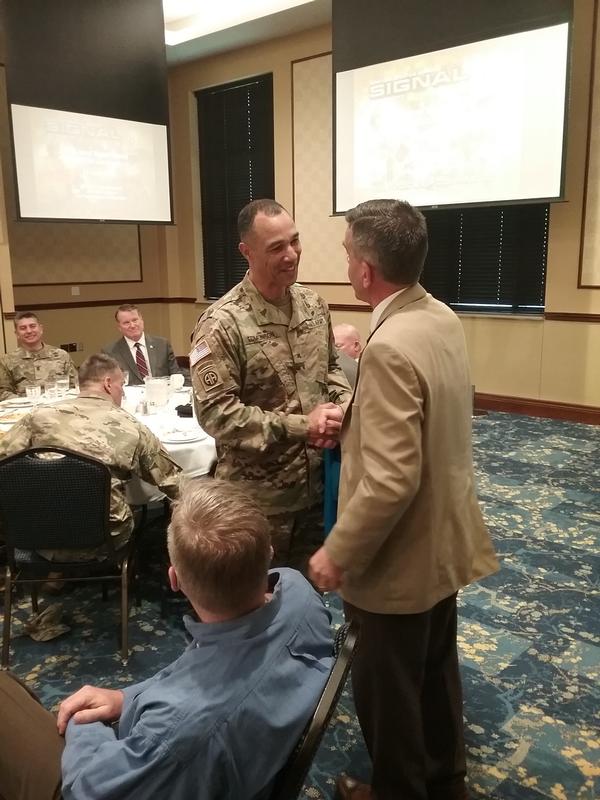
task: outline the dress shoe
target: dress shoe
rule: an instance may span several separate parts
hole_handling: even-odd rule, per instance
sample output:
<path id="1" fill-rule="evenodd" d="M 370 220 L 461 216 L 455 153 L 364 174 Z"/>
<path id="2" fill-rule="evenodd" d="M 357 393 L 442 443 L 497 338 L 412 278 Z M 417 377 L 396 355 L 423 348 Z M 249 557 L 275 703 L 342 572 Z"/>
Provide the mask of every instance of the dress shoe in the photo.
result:
<path id="1" fill-rule="evenodd" d="M 336 781 L 336 800 L 374 800 L 374 795 L 370 785 L 359 781 L 345 774 L 341 774 Z"/>

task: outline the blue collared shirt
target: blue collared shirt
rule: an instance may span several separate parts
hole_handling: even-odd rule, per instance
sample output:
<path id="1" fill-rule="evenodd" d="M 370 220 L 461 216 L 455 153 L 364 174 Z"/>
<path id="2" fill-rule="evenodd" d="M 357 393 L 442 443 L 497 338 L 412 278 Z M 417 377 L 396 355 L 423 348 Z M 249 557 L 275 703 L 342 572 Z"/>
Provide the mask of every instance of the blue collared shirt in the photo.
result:
<path id="1" fill-rule="evenodd" d="M 117 732 L 101 723 L 68 724 L 62 763 L 64 800 L 161 800 L 234 800 L 261 800 L 267 798 L 274 778 L 287 759 L 313 711 L 333 664 L 330 617 L 319 596 L 297 571 L 281 568 L 270 573 L 274 587 L 271 601 L 250 614 L 229 622 L 205 624 L 184 618 L 193 642 L 175 662 L 144 682 L 125 688 L 123 709 Z"/>

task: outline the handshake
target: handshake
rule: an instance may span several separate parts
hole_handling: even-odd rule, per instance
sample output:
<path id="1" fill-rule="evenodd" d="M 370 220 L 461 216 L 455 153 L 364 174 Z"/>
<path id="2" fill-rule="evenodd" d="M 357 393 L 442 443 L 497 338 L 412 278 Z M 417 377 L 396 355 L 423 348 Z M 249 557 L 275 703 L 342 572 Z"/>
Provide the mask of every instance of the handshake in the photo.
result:
<path id="1" fill-rule="evenodd" d="M 338 443 L 344 414 L 344 410 L 339 406 L 330 402 L 315 407 L 308 415 L 308 443 L 317 448 L 324 448 L 333 449 Z"/>

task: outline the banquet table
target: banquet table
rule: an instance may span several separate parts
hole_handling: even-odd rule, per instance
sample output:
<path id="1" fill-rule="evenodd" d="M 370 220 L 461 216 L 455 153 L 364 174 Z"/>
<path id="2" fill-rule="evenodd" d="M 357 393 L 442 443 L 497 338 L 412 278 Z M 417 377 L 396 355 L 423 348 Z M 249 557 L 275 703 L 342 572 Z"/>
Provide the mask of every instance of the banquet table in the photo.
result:
<path id="1" fill-rule="evenodd" d="M 191 388 L 186 388 L 172 393 L 166 406 L 153 414 L 144 414 L 137 411 L 140 404 L 144 402 L 145 393 L 144 386 L 125 386 L 124 408 L 152 431 L 159 439 L 171 457 L 182 469 L 185 476 L 192 478 L 208 474 L 216 460 L 216 451 L 215 440 L 202 429 L 194 417 L 179 417 L 176 410 L 177 406 L 189 404 Z M 127 492 L 128 503 L 136 505 L 157 501 L 165 497 L 155 487 L 134 477 L 129 484 Z"/>
<path id="2" fill-rule="evenodd" d="M 150 429 L 159 439 L 173 460 L 182 468 L 184 475 L 191 477 L 199 477 L 209 473 L 216 459 L 215 440 L 202 430 L 194 417 L 179 417 L 176 410 L 177 406 L 189 404 L 191 391 L 188 387 L 171 393 L 167 405 L 151 414 L 141 413 L 140 405 L 144 403 L 145 389 L 140 386 L 126 386 L 122 407 Z M 0 434 L 10 429 L 20 418 L 33 409 L 33 403 L 23 396 L 0 402 Z M 165 496 L 155 487 L 135 477 L 129 483 L 127 489 L 127 501 L 133 505 L 141 505 L 161 500 Z M 59 402 L 57 399 L 42 398 L 40 402 L 45 403 Z M 76 391 L 70 390 L 62 400 L 76 395 Z"/>

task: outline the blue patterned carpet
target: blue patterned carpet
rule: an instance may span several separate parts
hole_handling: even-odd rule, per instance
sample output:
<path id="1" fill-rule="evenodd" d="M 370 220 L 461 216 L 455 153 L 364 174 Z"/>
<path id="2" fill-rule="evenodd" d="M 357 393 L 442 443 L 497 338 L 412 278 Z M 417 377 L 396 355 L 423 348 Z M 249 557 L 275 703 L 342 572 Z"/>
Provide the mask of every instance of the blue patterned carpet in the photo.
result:
<path id="1" fill-rule="evenodd" d="M 501 572 L 461 593 L 459 634 L 464 691 L 471 796 L 493 800 L 592 800 L 600 796 L 600 428 L 496 413 L 474 419 L 474 442 L 480 499 L 501 560 Z M 118 687 L 147 677 L 176 656 L 185 644 L 179 619 L 186 606 L 179 600 L 170 601 L 166 617 L 161 620 L 157 565 L 145 564 L 141 607 L 133 609 L 130 629 L 133 654 L 124 668 L 116 654 L 117 609 L 113 595 L 105 605 L 93 588 L 85 588 L 61 598 L 71 633 L 49 643 L 36 643 L 19 634 L 20 621 L 15 624 L 10 666 L 34 688 L 48 708 L 85 682 Z M 333 777 L 343 769 L 368 780 L 369 764 L 348 686 L 309 776 L 303 797 L 321 800 L 333 797 Z M 339 601 L 335 596 L 328 600 L 337 625 L 341 620 Z M 25 620 L 30 608 L 25 601 L 19 603 L 18 620 Z M 151 562 L 156 549 L 149 545 L 147 561 Z"/>

